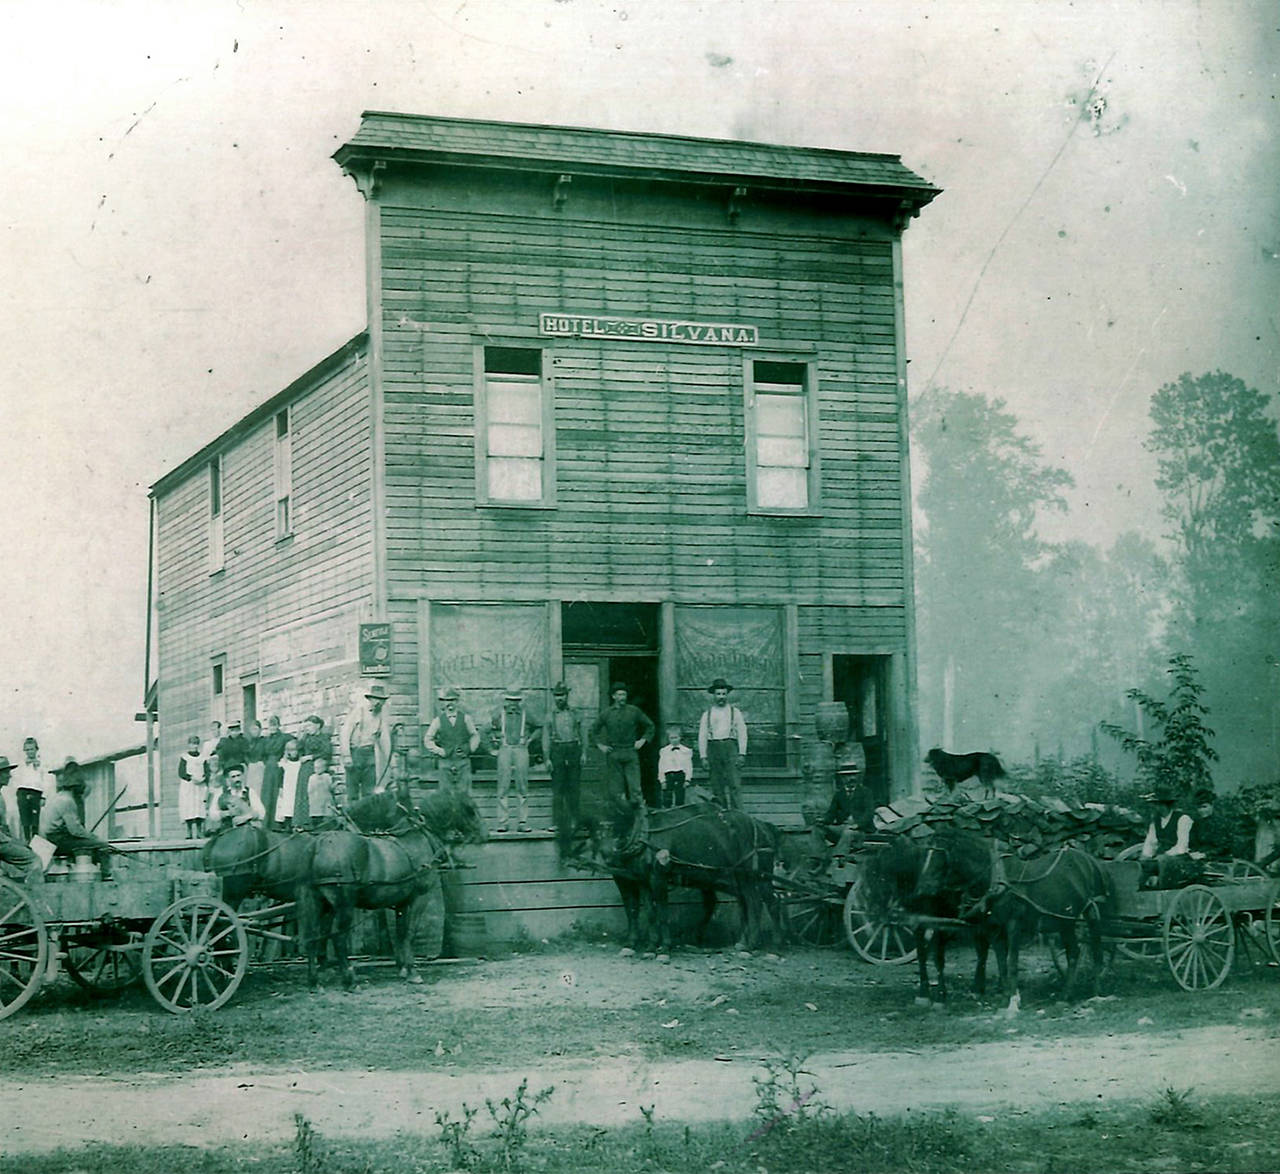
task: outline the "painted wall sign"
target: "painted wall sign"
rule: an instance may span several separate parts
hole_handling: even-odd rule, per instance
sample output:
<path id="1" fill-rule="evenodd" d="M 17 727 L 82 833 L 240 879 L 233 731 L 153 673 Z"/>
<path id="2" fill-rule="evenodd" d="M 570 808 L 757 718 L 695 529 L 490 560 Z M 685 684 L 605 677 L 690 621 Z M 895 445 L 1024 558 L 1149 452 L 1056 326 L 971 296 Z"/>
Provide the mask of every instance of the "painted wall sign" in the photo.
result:
<path id="1" fill-rule="evenodd" d="M 390 622 L 360 623 L 359 638 L 360 672 L 364 676 L 384 676 L 390 674 L 391 626 Z"/>
<path id="2" fill-rule="evenodd" d="M 555 312 L 540 314 L 539 330 L 542 335 L 554 337 L 585 337 L 702 345 L 758 346 L 758 331 L 756 327 L 741 324 L 649 319 L 629 319 Z"/>

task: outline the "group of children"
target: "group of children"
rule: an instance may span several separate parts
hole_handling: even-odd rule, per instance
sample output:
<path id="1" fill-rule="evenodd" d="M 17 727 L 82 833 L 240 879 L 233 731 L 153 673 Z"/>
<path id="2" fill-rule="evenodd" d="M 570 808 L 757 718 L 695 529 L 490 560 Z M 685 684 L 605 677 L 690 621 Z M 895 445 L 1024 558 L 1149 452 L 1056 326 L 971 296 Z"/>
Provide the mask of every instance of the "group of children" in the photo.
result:
<path id="1" fill-rule="evenodd" d="M 272 717 L 265 736 L 257 722 L 250 723 L 250 735 L 241 735 L 239 722 L 233 722 L 224 738 L 219 723 L 213 723 L 213 737 L 203 742 L 193 734 L 177 766 L 179 811 L 189 839 L 199 838 L 229 822 L 234 825 L 250 823 L 278 830 L 307 829 L 331 825 L 341 811 L 341 782 L 330 770 L 333 752 L 321 718 L 313 716 L 306 719 L 306 732 L 298 737 L 281 733 L 279 719 Z"/>

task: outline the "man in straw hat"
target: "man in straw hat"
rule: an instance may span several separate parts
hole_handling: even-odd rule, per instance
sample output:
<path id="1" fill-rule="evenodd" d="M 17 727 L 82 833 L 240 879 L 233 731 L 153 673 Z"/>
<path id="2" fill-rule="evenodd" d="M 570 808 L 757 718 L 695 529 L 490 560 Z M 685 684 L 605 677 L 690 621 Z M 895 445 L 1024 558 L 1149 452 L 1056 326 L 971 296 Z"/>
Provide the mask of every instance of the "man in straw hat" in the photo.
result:
<path id="1" fill-rule="evenodd" d="M 655 736 L 656 729 L 652 720 L 637 707 L 628 703 L 628 688 L 623 682 L 614 682 L 610 691 L 611 705 L 602 711 L 593 727 L 592 736 L 605 759 L 606 770 L 605 779 L 607 792 L 611 799 L 639 803 L 643 801 L 639 768 L 639 750 Z"/>
<path id="2" fill-rule="evenodd" d="M 387 687 L 379 682 L 368 685 L 346 719 L 344 736 L 349 758 L 346 780 L 347 800 L 350 804 L 386 785 L 391 759 L 391 730 L 385 709 L 389 696 Z"/>
<path id="3" fill-rule="evenodd" d="M 507 831 L 509 824 L 509 792 L 514 784 L 519 804 L 518 832 L 528 833 L 532 830 L 528 822 L 528 797 L 529 745 L 538 728 L 525 712 L 522 691 L 518 688 L 510 688 L 504 695 L 502 712 L 494 719 L 492 732 L 496 750 L 497 770 L 498 834 Z"/>
<path id="4" fill-rule="evenodd" d="M 434 717 L 424 735 L 424 747 L 438 759 L 438 787 L 456 787 L 469 793 L 472 785 L 471 755 L 477 751 L 480 741 L 480 734 L 470 716 L 460 710 L 460 694 L 456 688 L 448 688 L 440 696 L 441 712 Z"/>
<path id="5" fill-rule="evenodd" d="M 30 874 L 41 872 L 38 857 L 19 836 L 20 824 L 13 789 L 9 784 L 15 765 L 5 756 L 0 755 L 0 874 L 20 881 Z"/>
<path id="6" fill-rule="evenodd" d="M 745 761 L 747 746 L 747 726 L 740 710 L 728 702 L 729 695 L 733 688 L 723 677 L 715 679 L 708 688 L 713 703 L 702 714 L 699 725 L 698 744 L 699 756 L 708 769 L 710 788 L 717 802 L 728 808 L 741 808 L 740 773 Z"/>

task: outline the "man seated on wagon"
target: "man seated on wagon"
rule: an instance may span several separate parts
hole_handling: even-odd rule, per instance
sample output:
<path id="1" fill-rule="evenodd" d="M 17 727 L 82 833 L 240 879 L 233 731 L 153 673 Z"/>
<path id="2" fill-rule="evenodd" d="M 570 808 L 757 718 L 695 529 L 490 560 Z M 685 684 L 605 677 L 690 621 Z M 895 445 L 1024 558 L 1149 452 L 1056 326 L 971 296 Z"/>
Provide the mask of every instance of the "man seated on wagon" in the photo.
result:
<path id="1" fill-rule="evenodd" d="M 1234 831 L 1228 819 L 1215 811 L 1216 795 L 1211 786 L 1202 786 L 1193 793 L 1192 802 L 1194 821 L 1189 840 L 1191 856 L 1214 861 L 1229 861 L 1237 856 Z"/>
<path id="2" fill-rule="evenodd" d="M 248 786 L 245 777 L 245 769 L 242 765 L 234 764 L 223 771 L 223 786 L 211 796 L 206 830 L 211 834 L 228 826 L 240 826 L 248 824 L 259 827 L 265 824 L 265 809 L 261 801 Z"/>
<path id="3" fill-rule="evenodd" d="M 834 791 L 826 812 L 818 817 L 810 832 L 809 869 L 816 873 L 824 871 L 834 855 L 846 855 L 860 843 L 864 835 L 874 830 L 875 803 L 870 790 L 864 782 L 860 763 L 856 758 L 850 757 L 836 767 Z"/>
<path id="4" fill-rule="evenodd" d="M 90 855 L 98 865 L 102 880 L 111 880 L 110 857 L 116 851 L 109 843 L 94 836 L 84 827 L 80 815 L 82 796 L 86 786 L 78 771 L 64 770 L 58 774 L 55 796 L 42 808 L 40 819 L 40 835 L 54 844 L 56 855 L 74 858 L 78 855 Z"/>
<path id="5" fill-rule="evenodd" d="M 1196 880 L 1202 872 L 1201 862 L 1190 855 L 1190 843 L 1194 819 L 1190 814 L 1177 808 L 1177 791 L 1173 784 L 1161 780 L 1147 798 L 1152 803 L 1153 811 L 1141 852 L 1141 859 L 1146 887 L 1165 889 L 1181 887 Z"/>

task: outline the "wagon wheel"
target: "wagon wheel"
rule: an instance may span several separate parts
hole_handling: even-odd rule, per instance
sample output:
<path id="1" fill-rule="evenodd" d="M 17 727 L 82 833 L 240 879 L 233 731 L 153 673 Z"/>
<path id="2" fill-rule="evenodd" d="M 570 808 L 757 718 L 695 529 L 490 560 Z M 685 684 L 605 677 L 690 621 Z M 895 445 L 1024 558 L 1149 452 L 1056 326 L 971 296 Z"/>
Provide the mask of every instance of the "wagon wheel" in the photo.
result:
<path id="1" fill-rule="evenodd" d="M 68 975 L 73 981 L 93 995 L 106 996 L 116 994 L 138 981 L 142 974 L 142 968 L 139 945 L 124 931 L 109 931 L 105 933 L 67 941 L 63 964 Z"/>
<path id="2" fill-rule="evenodd" d="M 1235 929 L 1232 918 L 1219 896 L 1206 886 L 1194 885 L 1178 891 L 1166 914 L 1164 929 L 1164 954 L 1175 980 L 1186 990 L 1208 990 L 1219 986 L 1230 970 L 1235 953 Z"/>
<path id="3" fill-rule="evenodd" d="M 49 954 L 49 939 L 43 918 L 25 890 L 0 877 L 0 1019 L 7 1017 L 22 1007 L 38 990 L 44 978 Z"/>
<path id="4" fill-rule="evenodd" d="M 213 1010 L 229 1000 L 240 984 L 248 964 L 248 946 L 244 927 L 232 908 L 208 896 L 192 896 L 172 904 L 154 921 L 143 943 L 143 976 L 148 990 L 164 1009 L 177 1013 L 198 1009 Z"/>
<path id="5" fill-rule="evenodd" d="M 775 883 L 780 892 L 780 905 L 789 935 L 792 939 L 809 946 L 829 946 L 835 943 L 837 933 L 836 916 L 838 905 L 831 883 L 824 875 L 816 875 L 801 868 L 796 868 L 777 878 Z"/>
<path id="6" fill-rule="evenodd" d="M 865 961 L 875 964 L 904 964 L 916 959 L 915 937 L 912 929 L 904 921 L 875 919 L 867 908 L 859 879 L 850 886 L 843 907 L 843 922 L 847 938 L 852 947 Z"/>

